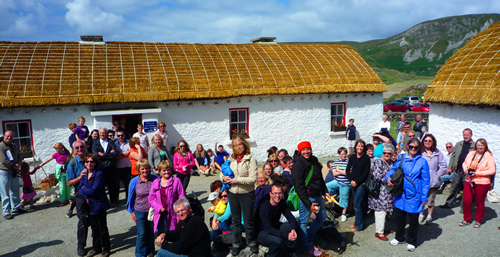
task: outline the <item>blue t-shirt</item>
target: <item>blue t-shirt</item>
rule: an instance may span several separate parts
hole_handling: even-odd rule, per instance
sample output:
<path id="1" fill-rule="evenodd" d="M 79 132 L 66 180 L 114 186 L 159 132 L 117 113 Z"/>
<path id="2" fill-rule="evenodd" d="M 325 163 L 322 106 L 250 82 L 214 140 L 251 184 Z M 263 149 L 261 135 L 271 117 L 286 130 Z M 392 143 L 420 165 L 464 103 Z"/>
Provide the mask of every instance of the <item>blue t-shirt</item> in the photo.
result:
<path id="1" fill-rule="evenodd" d="M 374 150 L 374 155 L 372 156 L 377 157 L 382 157 L 383 155 L 383 145 L 381 142 Z"/>
<path id="2" fill-rule="evenodd" d="M 223 162 L 224 164 L 224 158 L 225 156 L 229 156 L 229 153 L 224 150 L 225 151 L 221 152 L 217 151 L 216 156 L 217 154 L 217 162 L 220 164 L 218 165 L 222 165 Z"/>

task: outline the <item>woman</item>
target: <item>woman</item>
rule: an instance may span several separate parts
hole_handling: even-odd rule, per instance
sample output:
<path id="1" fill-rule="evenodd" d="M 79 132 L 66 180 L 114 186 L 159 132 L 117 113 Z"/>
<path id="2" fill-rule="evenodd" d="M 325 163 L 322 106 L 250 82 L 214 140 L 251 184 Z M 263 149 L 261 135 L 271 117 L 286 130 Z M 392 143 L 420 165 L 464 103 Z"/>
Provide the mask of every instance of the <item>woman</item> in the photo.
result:
<path id="1" fill-rule="evenodd" d="M 292 168 L 292 177 L 295 190 L 300 199 L 299 219 L 301 228 L 297 231 L 302 248 L 306 254 L 318 256 L 322 253 L 313 246 L 313 240 L 316 233 L 321 227 L 326 218 L 325 202 L 322 196 L 330 197 L 327 191 L 326 185 L 322 173 L 322 166 L 316 157 L 312 155 L 311 143 L 307 141 L 303 141 L 298 144 L 298 154 L 294 155 L 294 164 Z M 313 211 L 316 217 L 307 229 L 308 220 Z M 309 177 L 311 178 L 306 186 L 305 181 Z"/>
<path id="2" fill-rule="evenodd" d="M 417 241 L 418 229 L 419 225 L 418 220 L 419 213 L 423 212 L 423 207 L 428 200 L 428 194 L 430 183 L 429 167 L 427 162 L 420 154 L 422 147 L 421 142 L 416 138 L 412 138 L 407 145 L 407 149 L 408 153 L 402 154 L 385 177 L 388 186 L 394 186 L 390 178 L 400 166 L 401 162 L 401 169 L 406 176 L 404 176 L 403 190 L 402 194 L 394 197 L 394 211 L 397 217 L 396 232 L 396 237 L 389 243 L 394 246 L 405 242 L 405 233 L 406 217 L 409 216 L 409 224 L 408 235 L 406 239 L 408 251 L 413 252 Z"/>
<path id="3" fill-rule="evenodd" d="M 163 139 L 162 138 L 159 134 L 155 134 L 152 138 L 152 145 L 148 153 L 148 161 L 152 167 L 152 170 L 158 175 L 160 171 L 157 168 L 158 164 L 163 161 L 168 160 L 168 154 L 167 149 L 163 143 Z"/>
<path id="4" fill-rule="evenodd" d="M 175 230 L 178 220 L 172 204 L 180 198 L 185 196 L 185 193 L 179 178 L 171 176 L 173 170 L 172 163 L 168 160 L 158 163 L 158 171 L 162 177 L 156 179 L 153 183 L 148 199 L 149 203 L 154 210 L 154 226 L 153 231 L 160 233 L 164 233 L 168 230 Z"/>
<path id="5" fill-rule="evenodd" d="M 273 171 L 273 166 L 270 162 L 266 162 L 263 166 L 262 171 L 268 176 L 271 181 L 275 177 L 275 173 Z"/>
<path id="6" fill-rule="evenodd" d="M 402 153 L 401 152 L 403 148 L 403 142 L 407 132 L 407 130 L 411 129 L 411 125 L 405 125 L 401 127 L 401 131 L 398 133 L 397 138 L 397 145 L 398 153 Z"/>
<path id="7" fill-rule="evenodd" d="M 162 138 L 162 143 L 168 150 L 169 145 L 168 138 L 168 133 L 166 129 L 167 126 L 165 122 L 159 122 L 157 126 L 158 130 L 153 134 L 158 135 Z"/>
<path id="8" fill-rule="evenodd" d="M 390 132 L 391 125 L 390 121 L 387 120 L 387 115 L 384 114 L 382 117 L 382 121 L 379 122 L 379 124 L 378 128 L 380 132 L 380 134 L 388 138 L 395 147 L 397 144 L 393 137 L 391 136 L 389 132 Z"/>
<path id="9" fill-rule="evenodd" d="M 383 144 L 383 156 L 379 158 L 374 161 L 374 166 L 372 175 L 374 180 L 380 182 L 380 192 L 378 197 L 368 196 L 368 206 L 370 209 L 375 211 L 375 236 L 381 240 L 388 241 L 388 238 L 384 235 L 385 222 L 386 216 L 388 212 L 392 213 L 393 209 L 393 198 L 392 194 L 390 194 L 385 185 L 385 176 L 390 170 L 393 165 L 392 156 L 394 152 L 394 147 L 390 144 Z"/>
<path id="10" fill-rule="evenodd" d="M 177 172 L 177 176 L 181 181 L 185 192 L 188 186 L 190 180 L 191 172 L 192 168 L 195 164 L 193 155 L 189 148 L 189 146 L 185 140 L 179 141 L 175 150 L 174 160 L 173 164 L 174 168 Z"/>
<path id="11" fill-rule="evenodd" d="M 136 257 L 150 256 L 154 256 L 154 235 L 153 224 L 148 219 L 148 214 L 150 206 L 148 199 L 152 187 L 153 181 L 158 177 L 150 174 L 150 166 L 146 159 L 142 159 L 136 162 L 136 168 L 139 172 L 139 176 L 137 176 L 130 181 L 129 188 L 129 195 L 127 203 L 127 211 L 131 214 L 132 218 L 136 224 L 137 229 L 136 248 L 135 253 Z"/>
<path id="12" fill-rule="evenodd" d="M 96 129 L 95 129 L 91 131 L 90 135 L 90 139 L 87 141 L 86 142 L 87 148 L 89 152 L 92 152 L 92 148 L 93 146 L 94 140 L 98 140 L 99 138 L 99 131 Z"/>
<path id="13" fill-rule="evenodd" d="M 273 168 L 273 172 L 278 173 L 277 175 L 281 175 L 283 172 L 283 168 L 281 164 L 281 162 L 277 154 L 270 154 L 268 162 L 270 162 L 272 164 Z"/>
<path id="14" fill-rule="evenodd" d="M 254 233 L 254 220 L 253 220 L 255 196 L 254 189 L 254 185 L 256 181 L 258 168 L 256 159 L 250 153 L 250 146 L 246 140 L 240 135 L 235 135 L 232 141 L 233 153 L 229 156 L 230 163 L 230 167 L 234 174 L 234 178 L 221 174 L 223 182 L 231 184 L 228 195 L 232 215 L 233 237 L 233 247 L 231 253 L 234 256 L 238 256 L 243 245 L 241 233 L 241 219 L 243 218 L 245 226 L 245 231 L 247 244 L 250 248 L 251 252 L 257 254 L 259 250 L 256 241 Z"/>
<path id="15" fill-rule="evenodd" d="M 351 231 L 355 232 L 360 231 L 364 229 L 364 217 L 366 212 L 364 203 L 366 198 L 366 192 L 363 186 L 361 186 L 369 176 L 371 164 L 371 158 L 366 154 L 367 150 L 366 143 L 362 140 L 358 140 L 355 144 L 355 148 L 356 154 L 353 154 L 349 157 L 348 162 L 346 169 L 346 175 L 350 182 L 354 196 L 353 206 L 355 210 L 355 223 L 351 227 Z"/>
<path id="16" fill-rule="evenodd" d="M 419 224 L 425 224 L 430 225 L 432 222 L 432 215 L 435 205 L 435 201 L 437 192 L 441 184 L 440 177 L 446 173 L 447 169 L 447 164 L 445 160 L 444 156 L 436 147 L 437 143 L 435 137 L 431 134 L 425 134 L 422 140 L 424 148 L 422 153 L 422 157 L 426 159 L 428 163 L 430 174 L 430 186 L 428 196 L 428 214 L 426 219 L 423 212 L 420 213 L 419 218 Z"/>
<path id="17" fill-rule="evenodd" d="M 480 228 L 484 214 L 485 206 L 485 199 L 491 184 L 491 176 L 495 174 L 496 168 L 493 156 L 485 139 L 481 138 L 477 140 L 473 151 L 469 152 L 463 164 L 463 169 L 466 173 L 463 197 L 463 212 L 464 220 L 458 225 L 463 226 L 471 223 L 472 202 L 475 198 L 476 206 L 475 223 L 473 228 Z"/>
<path id="18" fill-rule="evenodd" d="M 129 139 L 129 146 L 130 148 L 129 153 L 129 157 L 131 164 L 131 173 L 132 177 L 139 175 L 139 171 L 136 168 L 137 161 L 147 157 L 147 153 L 144 150 L 140 145 L 140 143 L 139 138 L 133 137 Z"/>
<path id="19" fill-rule="evenodd" d="M 257 180 L 255 184 L 255 201 L 254 208 L 257 208 L 260 204 L 260 203 L 264 198 L 267 194 L 268 196 L 271 191 L 271 186 L 272 182 L 269 177 L 267 173 L 263 170 L 258 172 L 257 176 Z"/>
<path id="20" fill-rule="evenodd" d="M 88 256 L 94 256 L 102 252 L 102 256 L 110 256 L 110 239 L 107 224 L 107 210 L 111 206 L 105 192 L 104 174 L 96 168 L 101 164 L 96 155 L 89 154 L 84 158 L 86 170 L 81 171 L 83 175 L 77 191 L 80 196 L 82 196 L 87 204 L 88 221 L 92 231 L 93 250 L 89 251 Z"/>
<path id="21" fill-rule="evenodd" d="M 203 173 L 207 177 L 210 173 L 211 168 L 210 167 L 210 157 L 206 151 L 204 149 L 202 144 L 198 144 L 194 155 L 195 157 L 195 164 L 199 172 Z"/>
<path id="22" fill-rule="evenodd" d="M 228 189 L 225 189 L 220 195 L 221 201 L 225 202 L 227 204 L 226 209 L 223 215 L 219 216 L 215 213 L 214 215 L 211 222 L 211 229 L 212 227 L 211 236 L 211 241 L 213 241 L 215 237 L 223 233 L 231 230 L 230 226 L 231 224 L 231 212 L 230 205 L 228 201 Z"/>

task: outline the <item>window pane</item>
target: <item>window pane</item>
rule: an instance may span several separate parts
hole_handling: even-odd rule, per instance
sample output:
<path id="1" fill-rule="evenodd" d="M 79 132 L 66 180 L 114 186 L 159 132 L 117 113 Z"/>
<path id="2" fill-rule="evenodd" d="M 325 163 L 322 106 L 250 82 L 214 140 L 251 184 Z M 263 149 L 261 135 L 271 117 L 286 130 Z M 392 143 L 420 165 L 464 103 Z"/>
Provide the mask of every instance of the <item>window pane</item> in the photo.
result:
<path id="1" fill-rule="evenodd" d="M 336 119 L 337 124 L 340 124 L 338 123 L 342 124 L 342 120 L 343 120 L 341 116 L 337 116 Z"/>
<path id="2" fill-rule="evenodd" d="M 232 133 L 233 130 L 238 128 L 238 124 L 236 123 L 232 123 L 234 124 L 230 124 L 230 130 L 232 135 L 233 131 Z"/>
<path id="3" fill-rule="evenodd" d="M 6 125 L 6 130 L 9 130 L 14 132 L 14 137 L 15 137 L 19 136 L 16 134 L 18 134 L 17 129 L 17 124 L 15 123 L 9 123 L 7 124 Z"/>
<path id="4" fill-rule="evenodd" d="M 331 105 L 331 113 L 332 117 L 334 115 L 336 115 L 336 106 L 335 105 Z"/>
<path id="5" fill-rule="evenodd" d="M 246 123 L 238 123 L 238 131 L 240 134 L 242 130 L 245 130 L 246 133 Z"/>
<path id="6" fill-rule="evenodd" d="M 237 112 L 238 111 L 230 111 L 230 120 L 231 118 L 230 122 L 234 122 L 238 121 Z"/>
<path id="7" fill-rule="evenodd" d="M 21 146 L 19 139 L 13 139 L 12 143 L 13 143 L 18 146 L 19 150 L 21 149 L 20 144 Z"/>
<path id="8" fill-rule="evenodd" d="M 20 144 L 19 146 L 20 148 L 27 147 L 29 149 L 31 149 L 31 142 L 29 138 L 21 138 L 23 139 L 18 139 L 20 140 Z"/>
<path id="9" fill-rule="evenodd" d="M 19 137 L 29 137 L 30 135 L 29 124 L 25 122 L 21 123 L 18 123 L 19 129 Z"/>
<path id="10" fill-rule="evenodd" d="M 341 104 L 337 105 L 337 115 L 343 116 L 344 110 L 343 111 L 343 106 L 344 105 Z"/>
<path id="11" fill-rule="evenodd" d="M 240 110 L 239 113 L 239 121 L 241 121 L 245 122 L 246 120 L 246 110 Z"/>

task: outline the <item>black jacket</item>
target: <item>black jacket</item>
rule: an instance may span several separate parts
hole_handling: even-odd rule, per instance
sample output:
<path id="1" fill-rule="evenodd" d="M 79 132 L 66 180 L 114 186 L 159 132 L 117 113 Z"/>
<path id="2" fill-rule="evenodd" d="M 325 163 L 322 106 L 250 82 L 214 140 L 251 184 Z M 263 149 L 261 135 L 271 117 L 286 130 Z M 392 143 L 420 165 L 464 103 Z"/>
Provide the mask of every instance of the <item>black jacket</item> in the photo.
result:
<path id="1" fill-rule="evenodd" d="M 107 149 L 104 151 L 99 139 L 93 141 L 92 148 L 92 153 L 97 156 L 98 156 L 99 161 L 101 161 L 101 165 L 99 170 L 103 170 L 107 168 L 114 168 L 116 163 L 115 157 L 117 152 L 116 144 L 112 141 L 108 139 L 108 142 Z M 104 155 L 99 157 L 98 152 L 100 152 L 104 153 Z"/>
<path id="2" fill-rule="evenodd" d="M 325 182 L 322 173 L 322 165 L 315 156 L 311 155 L 309 159 L 306 159 L 298 153 L 293 156 L 294 164 L 292 168 L 292 177 L 295 190 L 303 204 L 304 204 L 309 210 L 312 204 L 308 197 L 317 197 L 326 194 L 327 190 Z M 313 169 L 312 176 L 307 186 L 305 186 L 305 181 L 309 173 L 312 165 Z"/>
<path id="3" fill-rule="evenodd" d="M 176 254 L 186 255 L 190 257 L 196 257 L 200 256 L 211 257 L 210 234 L 208 228 L 200 216 L 194 215 L 180 222 L 175 230 L 167 231 L 161 247 L 164 249 Z"/>
<path id="4" fill-rule="evenodd" d="M 367 179 L 370 172 L 371 162 L 370 158 L 365 153 L 361 158 L 357 158 L 357 154 L 352 154 L 349 158 L 348 163 L 346 169 L 346 174 L 347 178 L 351 181 L 355 181 L 356 183 L 356 187 L 359 187 Z"/>

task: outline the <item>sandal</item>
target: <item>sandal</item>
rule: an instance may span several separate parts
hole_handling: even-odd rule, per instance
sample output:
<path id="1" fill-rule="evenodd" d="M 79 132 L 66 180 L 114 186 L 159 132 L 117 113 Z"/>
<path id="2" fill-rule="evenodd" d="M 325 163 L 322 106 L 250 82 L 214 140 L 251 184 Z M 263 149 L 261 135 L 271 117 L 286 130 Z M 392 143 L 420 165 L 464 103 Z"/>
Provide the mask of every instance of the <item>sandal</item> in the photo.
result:
<path id="1" fill-rule="evenodd" d="M 481 223 L 479 222 L 474 222 L 476 223 L 472 226 L 475 228 L 480 228 L 481 227 Z"/>
<path id="2" fill-rule="evenodd" d="M 471 224 L 471 222 L 466 222 L 465 220 L 461 222 L 460 221 L 459 226 L 466 226 Z"/>

